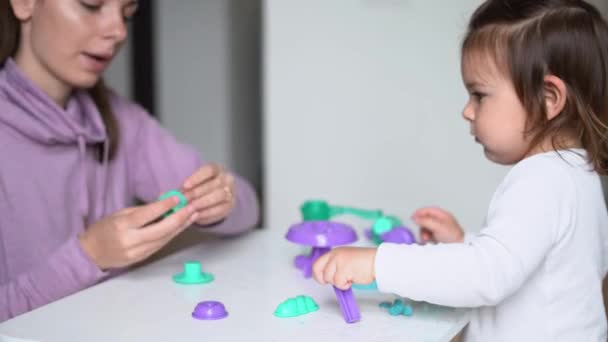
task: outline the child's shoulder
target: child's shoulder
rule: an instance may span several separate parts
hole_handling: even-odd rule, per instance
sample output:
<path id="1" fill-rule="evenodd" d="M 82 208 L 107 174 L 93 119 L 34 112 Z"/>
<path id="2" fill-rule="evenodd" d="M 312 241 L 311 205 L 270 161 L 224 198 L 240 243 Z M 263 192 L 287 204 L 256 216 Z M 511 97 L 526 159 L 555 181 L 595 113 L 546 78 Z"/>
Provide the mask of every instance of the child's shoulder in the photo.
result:
<path id="1" fill-rule="evenodd" d="M 582 149 L 567 149 L 569 150 L 551 151 L 537 154 L 524 159 L 516 164 L 509 173 L 508 176 L 516 177 L 535 178 L 545 179 L 546 181 L 557 180 L 563 181 L 568 178 L 581 171 L 588 173 L 594 173 L 589 164 L 588 164 L 586 151 Z"/>
<path id="2" fill-rule="evenodd" d="M 586 157 L 586 152 L 581 149 L 573 149 L 571 150 L 562 150 L 558 152 L 554 151 L 537 154 L 530 157 L 526 158 L 514 165 L 505 178 L 500 187 L 499 192 L 508 188 L 517 187 L 523 189 L 528 189 L 532 193 L 541 191 L 544 193 L 553 193 L 557 196 L 562 195 L 566 192 L 575 190 L 576 184 L 576 179 L 580 177 L 596 176 L 589 166 Z"/>

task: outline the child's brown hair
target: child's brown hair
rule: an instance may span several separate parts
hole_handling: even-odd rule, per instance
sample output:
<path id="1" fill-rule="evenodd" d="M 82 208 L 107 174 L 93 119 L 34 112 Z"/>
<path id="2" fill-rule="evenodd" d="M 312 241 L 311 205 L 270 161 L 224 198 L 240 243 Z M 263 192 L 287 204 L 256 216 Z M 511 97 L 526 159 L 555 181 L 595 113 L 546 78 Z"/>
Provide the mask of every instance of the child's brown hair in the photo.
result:
<path id="1" fill-rule="evenodd" d="M 547 138 L 551 139 L 554 150 L 566 148 L 558 137 L 572 135 L 579 141 L 587 152 L 590 163 L 599 174 L 608 174 L 608 25 L 596 8 L 582 0 L 488 0 L 477 9 L 471 19 L 462 46 L 463 60 L 487 56 L 497 69 L 511 80 L 520 100 L 529 114 L 525 132 L 532 135 L 531 149 Z M 552 120 L 547 119 L 544 97 L 544 78 L 548 75 L 559 77 L 566 85 L 568 94 L 564 110 Z"/>

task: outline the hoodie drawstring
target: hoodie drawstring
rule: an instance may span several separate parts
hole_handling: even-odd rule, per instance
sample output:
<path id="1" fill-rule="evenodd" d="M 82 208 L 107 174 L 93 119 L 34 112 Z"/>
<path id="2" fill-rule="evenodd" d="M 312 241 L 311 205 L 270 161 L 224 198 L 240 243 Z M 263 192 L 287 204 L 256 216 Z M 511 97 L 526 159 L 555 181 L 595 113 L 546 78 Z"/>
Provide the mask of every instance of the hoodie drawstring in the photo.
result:
<path id="1" fill-rule="evenodd" d="M 87 182 L 86 155 L 86 142 L 84 136 L 78 134 L 77 138 L 79 153 L 79 175 L 78 175 L 81 188 L 79 192 L 82 197 L 79 201 L 80 205 L 80 211 L 85 222 L 88 224 L 89 213 L 89 208 L 90 206 L 89 201 L 88 186 Z"/>
<path id="2" fill-rule="evenodd" d="M 108 192 L 106 188 L 107 184 L 108 174 L 109 152 L 109 143 L 107 139 L 105 139 L 102 146 L 103 150 L 103 156 L 101 168 L 101 177 L 97 177 L 101 179 L 101 185 L 95 189 L 96 196 L 95 205 L 95 210 L 93 218 L 95 220 L 100 220 L 105 213 L 105 205 L 107 192 Z"/>

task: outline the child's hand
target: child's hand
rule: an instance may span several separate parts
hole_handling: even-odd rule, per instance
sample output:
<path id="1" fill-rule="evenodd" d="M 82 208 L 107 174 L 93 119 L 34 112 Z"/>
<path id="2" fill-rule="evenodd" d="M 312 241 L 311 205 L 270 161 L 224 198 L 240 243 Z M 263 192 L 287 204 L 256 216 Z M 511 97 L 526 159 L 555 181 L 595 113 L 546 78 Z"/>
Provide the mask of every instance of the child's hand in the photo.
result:
<path id="1" fill-rule="evenodd" d="M 423 242 L 428 242 L 428 241 L 445 243 L 464 242 L 464 232 L 452 214 L 440 208 L 432 207 L 418 209 L 412 216 L 413 221 L 421 227 L 421 232 L 420 237 Z"/>
<path id="2" fill-rule="evenodd" d="M 345 290 L 351 287 L 352 283 L 363 284 L 369 284 L 375 279 L 374 265 L 374 261 L 376 253 L 376 248 L 343 247 L 331 250 L 317 259 L 313 266 L 313 274 L 316 281 L 322 284 L 331 284 L 340 289 Z"/>
<path id="3" fill-rule="evenodd" d="M 220 166 L 216 164 L 207 164 L 199 169 L 184 182 L 183 188 L 183 192 L 188 202 L 191 203 L 199 214 L 199 218 L 196 222 L 201 225 L 206 225 L 215 223 L 225 218 L 235 206 L 235 200 L 234 196 L 235 190 L 235 180 L 233 175 L 227 172 Z"/>
<path id="4" fill-rule="evenodd" d="M 100 220 L 88 227 L 79 237 L 79 241 L 83 250 L 101 270 L 129 266 L 143 260 L 160 249 L 183 230 L 194 222 L 198 215 L 191 206 L 187 206 L 166 218 L 159 220 L 161 216 L 179 203 L 179 199 L 173 196 L 169 198 L 142 206 L 127 208 Z"/>

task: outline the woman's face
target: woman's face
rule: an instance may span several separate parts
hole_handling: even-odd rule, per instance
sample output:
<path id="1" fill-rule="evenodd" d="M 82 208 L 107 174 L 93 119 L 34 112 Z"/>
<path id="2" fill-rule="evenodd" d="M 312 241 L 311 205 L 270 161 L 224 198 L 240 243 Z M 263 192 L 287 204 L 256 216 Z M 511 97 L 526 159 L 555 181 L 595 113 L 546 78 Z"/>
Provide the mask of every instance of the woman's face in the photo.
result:
<path id="1" fill-rule="evenodd" d="M 137 1 L 133 0 L 11 0 L 15 14 L 21 22 L 22 33 L 16 59 L 25 64 L 25 68 L 33 79 L 42 82 L 42 86 L 47 85 L 64 86 L 70 88 L 89 88 L 95 84 L 127 38 L 127 23 L 137 9 Z"/>

